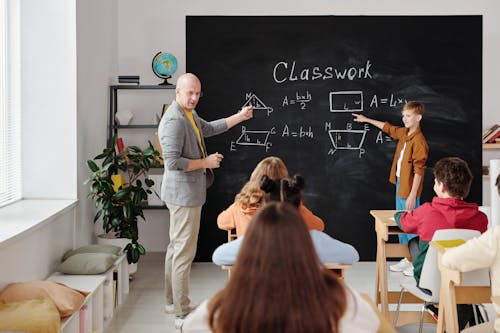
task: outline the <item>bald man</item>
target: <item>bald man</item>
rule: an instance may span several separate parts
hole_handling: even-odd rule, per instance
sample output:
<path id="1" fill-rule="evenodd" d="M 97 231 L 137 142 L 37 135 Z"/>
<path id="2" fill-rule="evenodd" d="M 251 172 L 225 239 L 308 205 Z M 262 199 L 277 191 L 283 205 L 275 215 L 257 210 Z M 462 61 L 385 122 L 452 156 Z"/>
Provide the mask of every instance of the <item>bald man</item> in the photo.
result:
<path id="1" fill-rule="evenodd" d="M 219 134 L 226 131 L 237 124 L 253 117 L 253 106 L 245 107 L 237 113 L 226 118 L 210 121 L 200 118 L 195 109 L 201 96 L 201 82 L 193 73 L 185 73 L 177 79 L 176 97 L 160 121 L 158 132 L 164 159 L 164 172 L 161 190 L 161 199 L 166 202 L 170 215 L 170 242 L 167 248 L 165 262 L 165 281 L 166 303 L 165 311 L 176 315 L 175 326 L 179 329 L 184 318 L 192 309 L 189 297 L 189 280 L 191 265 L 195 256 L 199 229 L 202 206 L 206 199 L 206 189 L 213 181 L 213 174 L 212 169 L 219 168 L 223 158 L 223 154 L 215 153 L 209 153 L 205 145 L 204 138 Z"/>

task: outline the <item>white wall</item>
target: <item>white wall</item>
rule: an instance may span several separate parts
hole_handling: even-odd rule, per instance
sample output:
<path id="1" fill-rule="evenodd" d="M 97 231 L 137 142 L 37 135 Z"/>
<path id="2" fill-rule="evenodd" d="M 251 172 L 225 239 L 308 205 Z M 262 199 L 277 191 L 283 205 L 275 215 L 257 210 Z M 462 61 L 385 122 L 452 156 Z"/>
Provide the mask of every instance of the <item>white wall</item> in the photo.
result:
<path id="1" fill-rule="evenodd" d="M 117 0 L 111 0 L 104 1 L 98 0 L 77 0 L 77 20 L 78 92 L 77 96 L 78 114 L 77 120 L 78 124 L 77 148 L 78 174 L 78 196 L 80 200 L 77 222 L 77 245 L 92 243 L 94 231 L 93 218 L 95 214 L 91 200 L 87 200 L 88 186 L 82 185 L 89 174 L 89 170 L 86 161 L 98 155 L 106 145 L 106 135 L 107 131 L 109 102 L 108 86 L 112 83 L 118 72 L 117 31 Z"/>
<path id="2" fill-rule="evenodd" d="M 85 243 L 91 237 L 88 233 L 93 213 L 92 205 L 86 198 L 86 189 L 80 185 L 88 174 L 85 161 L 100 152 L 105 144 L 108 106 L 108 84 L 114 81 L 118 74 L 140 74 L 142 84 L 156 84 L 161 81 L 151 72 L 151 60 L 157 51 L 169 51 L 178 58 L 179 68 L 172 82 L 185 70 L 185 15 L 192 15 L 475 15 L 483 15 L 484 56 L 483 69 L 483 127 L 488 127 L 495 123 L 500 123 L 500 99 L 496 98 L 500 84 L 500 68 L 496 61 L 500 56 L 500 2 L 493 0 L 471 1 L 465 0 L 423 1 L 393 0 L 372 1 L 368 0 L 312 0 L 308 1 L 284 0 L 269 1 L 265 0 L 244 1 L 238 0 L 201 0 L 179 1 L 151 0 L 123 0 L 117 1 L 77 0 L 78 18 L 78 169 L 80 208 L 78 227 L 82 232 L 78 234 L 80 243 Z M 141 240 L 148 251 L 163 251 L 168 241 L 168 220 L 166 211 L 145 211 L 147 222 L 140 224 Z M 146 100 L 136 107 L 138 113 L 150 114 L 156 112 L 160 103 L 172 101 L 173 95 L 166 93 L 159 97 L 155 94 L 147 95 Z M 489 160 L 490 154 L 498 157 L 498 152 L 491 152 L 484 157 Z"/>
<path id="3" fill-rule="evenodd" d="M 24 198 L 63 199 L 77 199 L 76 140 L 76 14 L 75 1 L 59 0 L 42 1 L 36 0 L 21 0 L 21 85 L 23 194 Z"/>
<path id="4" fill-rule="evenodd" d="M 14 205 L 3 207 L 0 220 L 7 225 L 22 227 L 27 225 L 27 218 L 18 219 L 16 210 L 22 209 L 31 211 L 30 217 L 38 222 L 19 235 L 6 241 L 0 241 L 0 291 L 9 283 L 37 280 L 42 280 L 48 277 L 60 263 L 63 254 L 73 248 L 73 242 L 75 213 L 74 204 L 68 205 L 68 200 L 64 203 L 47 200 L 40 200 L 36 202 L 20 203 L 18 207 Z"/>

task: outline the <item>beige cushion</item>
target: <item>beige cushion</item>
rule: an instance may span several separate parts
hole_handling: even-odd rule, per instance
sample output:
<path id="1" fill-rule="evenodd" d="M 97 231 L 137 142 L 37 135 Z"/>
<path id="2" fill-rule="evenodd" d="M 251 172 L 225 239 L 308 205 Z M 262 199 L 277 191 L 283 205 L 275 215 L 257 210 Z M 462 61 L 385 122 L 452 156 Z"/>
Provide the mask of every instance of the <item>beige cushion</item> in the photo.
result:
<path id="1" fill-rule="evenodd" d="M 100 274 L 106 272 L 114 263 L 118 257 L 116 255 L 104 253 L 80 253 L 72 256 L 68 258 L 58 266 L 57 271 L 67 274 L 84 275 Z"/>
<path id="2" fill-rule="evenodd" d="M 85 253 L 105 253 L 117 255 L 122 251 L 121 247 L 109 244 L 92 244 L 90 245 L 82 246 L 76 249 L 70 250 L 65 253 L 61 261 L 63 261 L 72 256 L 76 254 Z"/>
<path id="3" fill-rule="evenodd" d="M 55 304 L 50 300 L 46 299 L 44 300 L 28 300 L 20 302 L 16 302 L 5 304 L 0 304 L 0 331 L 20 331 L 34 333 L 60 333 L 60 316 Z"/>
<path id="4" fill-rule="evenodd" d="M 19 302 L 27 300 L 52 300 L 58 310 L 61 317 L 69 316 L 79 309 L 83 303 L 88 293 L 70 288 L 64 284 L 51 281 L 34 281 L 30 282 L 13 283 L 4 288 L 0 294 L 0 303 L 6 303 Z"/>

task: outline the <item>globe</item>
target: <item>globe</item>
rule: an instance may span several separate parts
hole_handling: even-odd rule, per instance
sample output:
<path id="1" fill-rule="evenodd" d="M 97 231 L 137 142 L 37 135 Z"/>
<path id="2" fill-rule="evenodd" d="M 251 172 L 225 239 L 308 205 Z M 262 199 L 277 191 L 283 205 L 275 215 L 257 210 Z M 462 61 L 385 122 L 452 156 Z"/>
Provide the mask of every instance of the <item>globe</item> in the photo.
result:
<path id="1" fill-rule="evenodd" d="M 172 85 L 168 81 L 176 71 L 178 66 L 177 64 L 177 60 L 173 54 L 167 52 L 163 52 L 159 51 L 154 57 L 152 61 L 152 69 L 155 75 L 164 80 L 164 81 L 158 85 Z"/>

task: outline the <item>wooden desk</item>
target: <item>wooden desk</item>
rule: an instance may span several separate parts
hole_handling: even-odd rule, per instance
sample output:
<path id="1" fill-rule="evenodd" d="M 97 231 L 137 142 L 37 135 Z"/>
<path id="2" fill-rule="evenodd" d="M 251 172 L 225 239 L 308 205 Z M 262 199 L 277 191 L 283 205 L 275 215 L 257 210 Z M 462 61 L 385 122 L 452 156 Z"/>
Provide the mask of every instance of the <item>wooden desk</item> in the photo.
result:
<path id="1" fill-rule="evenodd" d="M 405 234 L 399 228 L 393 219 L 396 210 L 371 210 L 370 213 L 375 219 L 375 227 L 377 242 L 376 265 L 375 288 L 375 304 L 380 304 L 382 314 L 392 323 L 395 311 L 389 311 L 389 304 L 397 304 L 399 299 L 400 291 L 388 291 L 387 272 L 387 258 L 399 258 L 404 257 L 411 258 L 407 244 L 392 243 L 388 243 L 389 235 Z M 419 311 L 401 311 L 398 318 L 398 324 L 402 325 L 407 323 L 418 322 Z M 401 303 L 415 303 L 422 304 L 421 300 L 409 293 L 405 292 Z M 424 321 L 431 321 L 430 317 L 426 312 Z"/>
<path id="2" fill-rule="evenodd" d="M 328 269 L 332 271 L 337 274 L 340 278 L 344 279 L 345 277 L 345 270 L 351 268 L 352 266 L 353 265 L 334 263 L 325 263 L 324 266 Z M 220 267 L 224 270 L 228 270 L 228 278 L 230 277 L 230 273 L 233 266 L 231 265 L 224 265 Z"/>
<path id="3" fill-rule="evenodd" d="M 500 300 L 499 296 L 491 297 L 491 286 L 460 286 L 462 279 L 462 272 L 448 268 L 442 266 L 441 261 L 442 255 L 447 250 L 437 246 L 431 241 L 430 246 L 436 247 L 438 251 L 438 266 L 441 273 L 440 302 L 439 307 L 437 333 L 443 333 L 445 328 L 447 333 L 459 333 L 457 311 L 456 304 L 478 304 L 496 302 Z"/>

